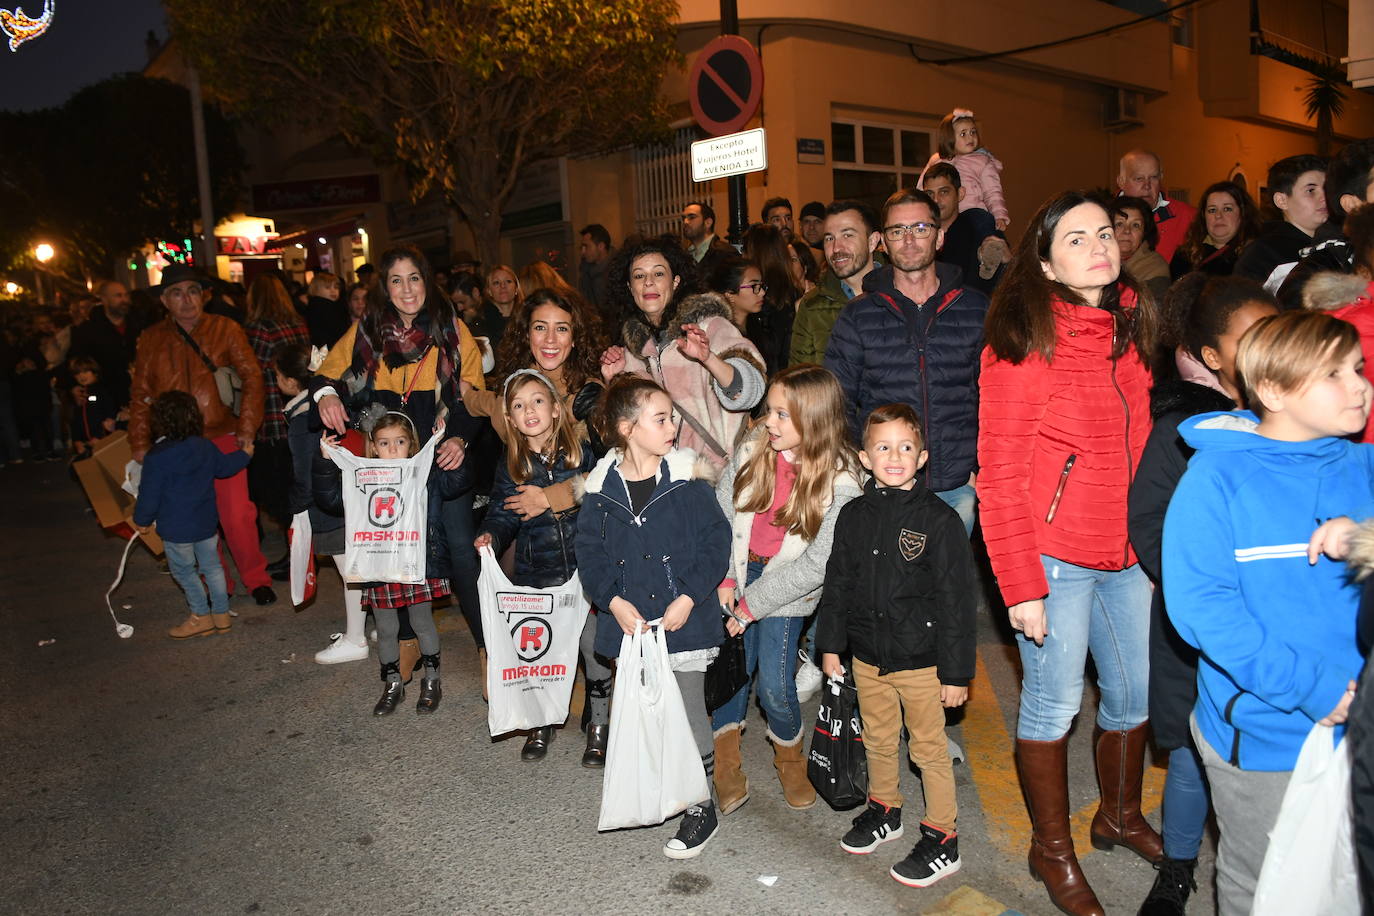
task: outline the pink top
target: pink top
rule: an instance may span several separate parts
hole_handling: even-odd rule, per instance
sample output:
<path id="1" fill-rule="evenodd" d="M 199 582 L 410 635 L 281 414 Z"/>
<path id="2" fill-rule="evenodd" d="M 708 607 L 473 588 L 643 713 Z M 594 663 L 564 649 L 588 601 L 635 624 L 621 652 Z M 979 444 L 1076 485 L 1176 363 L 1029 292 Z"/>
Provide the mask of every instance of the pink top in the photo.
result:
<path id="1" fill-rule="evenodd" d="M 996 219 L 1010 221 L 1001 182 L 1002 163 L 984 148 L 971 153 L 955 155 L 952 159 L 941 159 L 939 152 L 933 153 L 918 181 L 919 186 L 923 186 L 925 171 L 938 161 L 951 162 L 959 172 L 964 197 L 959 206 L 960 212 L 975 208 L 985 209 Z"/>
<path id="2" fill-rule="evenodd" d="M 755 514 L 750 534 L 749 549 L 751 553 L 770 558 L 777 554 L 787 533 L 786 529 L 775 524 L 774 520 L 778 512 L 787 501 L 796 479 L 796 466 L 781 452 L 777 452 L 776 471 L 773 503 L 767 511 Z M 735 588 L 738 584 L 731 576 L 721 582 L 721 587 Z M 739 605 L 747 615 L 747 607 L 742 599 Z"/>

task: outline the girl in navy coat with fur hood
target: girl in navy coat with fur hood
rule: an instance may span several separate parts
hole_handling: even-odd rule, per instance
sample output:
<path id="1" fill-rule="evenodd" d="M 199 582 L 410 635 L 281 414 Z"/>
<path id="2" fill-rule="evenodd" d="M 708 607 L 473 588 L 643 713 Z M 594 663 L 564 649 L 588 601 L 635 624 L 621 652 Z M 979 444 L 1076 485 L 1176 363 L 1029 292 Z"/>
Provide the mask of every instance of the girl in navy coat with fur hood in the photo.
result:
<path id="1" fill-rule="evenodd" d="M 621 638 L 650 621 L 661 621 L 670 659 L 692 731 L 708 777 L 713 771 L 713 734 L 704 696 L 705 671 L 724 639 L 723 618 L 716 593 L 729 565 L 731 531 L 712 489 L 710 467 L 689 450 L 673 448 L 676 435 L 671 399 L 659 385 L 645 378 L 623 375 L 612 381 L 600 411 L 604 438 L 617 446 L 595 466 L 589 477 L 578 522 L 577 551 L 579 570 L 588 599 L 604 612 L 598 614 L 597 653 L 610 657 L 618 656 Z M 675 836 L 663 846 L 666 856 L 681 859 L 697 856 L 718 826 L 714 801 L 709 797 L 688 808 Z"/>

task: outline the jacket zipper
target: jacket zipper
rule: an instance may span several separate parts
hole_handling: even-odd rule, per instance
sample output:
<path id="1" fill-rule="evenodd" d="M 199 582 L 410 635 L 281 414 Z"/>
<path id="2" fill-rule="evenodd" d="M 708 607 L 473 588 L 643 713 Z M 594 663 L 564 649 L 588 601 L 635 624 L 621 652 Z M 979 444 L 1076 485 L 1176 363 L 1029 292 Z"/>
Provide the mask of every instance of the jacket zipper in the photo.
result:
<path id="1" fill-rule="evenodd" d="M 1117 379 L 1117 370 L 1120 359 L 1113 357 L 1112 362 L 1111 376 L 1113 386 L 1122 404 L 1125 420 L 1123 444 L 1126 459 L 1127 477 L 1126 484 L 1129 491 L 1134 472 L 1130 448 L 1130 429 L 1131 423 L 1130 408 Z M 1128 536 L 1123 549 L 1123 560 L 1122 569 L 1126 568 L 1128 564 L 1130 551 L 1130 542 Z M 1116 335 L 1114 330 L 1112 347 L 1115 348 Z"/>
<path id="2" fill-rule="evenodd" d="M 1055 516 L 1072 469 L 1076 461 L 1077 454 L 1070 454 L 1064 464 L 1056 489 L 1045 518 L 1045 523 L 1050 524 Z"/>

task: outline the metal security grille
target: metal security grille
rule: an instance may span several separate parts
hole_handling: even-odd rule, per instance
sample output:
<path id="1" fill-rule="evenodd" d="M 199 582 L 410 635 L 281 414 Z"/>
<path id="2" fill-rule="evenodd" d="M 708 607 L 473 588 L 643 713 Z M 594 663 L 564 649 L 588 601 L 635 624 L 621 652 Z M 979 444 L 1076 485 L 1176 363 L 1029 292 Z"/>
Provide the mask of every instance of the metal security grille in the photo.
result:
<path id="1" fill-rule="evenodd" d="M 680 231 L 682 209 L 690 202 L 703 201 L 714 208 L 713 182 L 697 184 L 691 178 L 690 145 L 698 137 L 694 126 L 676 128 L 669 144 L 639 147 L 634 150 L 634 164 L 637 231 L 647 236 Z"/>

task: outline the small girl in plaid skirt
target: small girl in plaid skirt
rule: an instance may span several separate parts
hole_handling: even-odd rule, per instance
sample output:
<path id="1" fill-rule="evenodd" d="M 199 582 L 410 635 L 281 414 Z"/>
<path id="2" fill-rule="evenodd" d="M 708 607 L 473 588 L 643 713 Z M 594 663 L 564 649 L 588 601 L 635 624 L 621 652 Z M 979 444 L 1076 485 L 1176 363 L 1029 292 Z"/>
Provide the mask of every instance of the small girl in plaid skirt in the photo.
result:
<path id="1" fill-rule="evenodd" d="M 378 583 L 365 588 L 364 603 L 371 606 L 377 627 L 377 648 L 385 690 L 372 711 L 377 717 L 391 714 L 406 697 L 399 663 L 400 610 L 404 609 L 420 646 L 424 670 L 416 711 L 421 714 L 433 713 L 442 698 L 439 675 L 439 638 L 432 611 L 433 600 L 450 594 L 448 579 L 434 573 L 449 570 L 447 547 L 440 511 L 443 500 L 455 498 L 470 488 L 465 466 L 448 472 L 434 465 L 427 480 L 428 500 L 426 579 L 422 584 Z M 367 457 L 393 460 L 413 457 L 421 447 L 412 421 L 403 413 L 387 412 L 376 422 L 367 438 Z M 316 462 L 315 497 L 323 509 L 343 513 L 342 483 L 338 470 L 327 458 Z M 325 440 L 337 445 L 337 438 L 326 434 Z"/>

